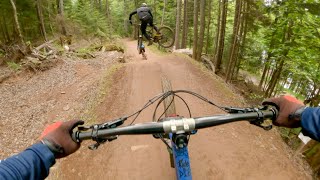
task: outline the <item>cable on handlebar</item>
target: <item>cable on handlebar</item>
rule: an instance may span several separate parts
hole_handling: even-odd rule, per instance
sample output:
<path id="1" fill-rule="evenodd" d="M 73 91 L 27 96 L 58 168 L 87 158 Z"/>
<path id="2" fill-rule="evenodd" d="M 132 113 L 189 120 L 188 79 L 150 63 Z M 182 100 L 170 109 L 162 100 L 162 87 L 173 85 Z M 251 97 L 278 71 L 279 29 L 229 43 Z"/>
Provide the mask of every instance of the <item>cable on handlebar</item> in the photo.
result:
<path id="1" fill-rule="evenodd" d="M 165 113 L 170 105 L 174 102 L 174 98 L 177 97 L 183 101 L 187 108 L 189 113 L 189 117 L 192 117 L 190 109 L 188 105 L 184 99 L 180 96 L 173 93 L 173 91 L 169 91 L 167 92 L 166 92 L 164 96 L 161 98 L 157 104 L 153 114 L 153 121 L 156 122 L 156 113 L 159 106 L 168 96 L 173 95 L 173 97 L 169 104 L 162 114 L 159 117 L 157 121 L 159 121 L 161 118 Z"/>
<path id="2" fill-rule="evenodd" d="M 136 119 L 144 109 L 145 109 L 161 98 L 163 95 L 163 93 L 162 93 L 158 95 L 157 95 L 149 100 L 148 101 L 143 107 L 144 108 L 142 108 L 134 113 L 128 116 L 128 118 L 132 117 L 132 116 L 136 115 L 135 117 L 130 124 L 131 125 L 133 124 Z"/>
<path id="3" fill-rule="evenodd" d="M 169 91 L 165 93 L 167 94 L 161 98 L 158 102 L 154 111 L 153 116 L 153 121 L 155 121 L 156 112 L 159 106 L 165 99 L 171 95 L 171 94 L 170 92 L 172 91 Z M 174 101 L 175 96 L 173 96 L 169 104 L 160 116 L 157 121 L 159 121 L 161 118 L 172 104 Z"/>
<path id="4" fill-rule="evenodd" d="M 192 115 L 190 109 L 188 105 L 184 99 L 180 96 L 176 94 L 173 94 L 172 93 L 172 92 L 173 91 L 169 91 L 167 92 L 171 94 L 170 95 L 172 94 L 173 95 L 173 97 L 169 105 L 165 111 L 164 109 L 164 111 L 159 117 L 157 121 L 159 121 L 161 118 L 165 113 L 168 108 L 173 102 L 175 97 L 178 97 L 181 101 L 182 99 L 182 101 L 186 106 L 188 110 L 189 116 L 191 119 Z M 154 121 L 155 121 L 155 117 L 156 113 L 158 107 L 165 98 L 161 100 L 161 103 L 160 100 L 157 106 L 154 111 L 153 120 Z"/>
<path id="5" fill-rule="evenodd" d="M 176 94 L 181 93 L 186 93 L 194 96 L 208 103 L 209 104 L 219 108 L 220 109 L 226 112 L 228 112 L 225 107 L 220 106 L 216 104 L 204 97 L 199 94 L 195 93 L 191 91 L 183 90 L 178 90 L 174 91 L 169 91 L 165 93 L 169 93 L 167 95 L 163 96 L 163 98 L 159 100 L 159 101 L 155 109 L 153 116 L 153 121 L 155 121 L 155 117 L 158 106 L 161 104 L 164 99 L 171 95 L 173 95 L 173 98 L 176 97 L 177 97 L 182 100 L 188 109 L 189 115 L 191 117 L 192 117 L 190 109 L 188 105 L 184 99 L 180 96 Z M 161 115 L 158 120 L 163 116 L 166 110 L 161 114 Z M 171 106 L 171 104 L 173 100 L 170 103 Z"/>
<path id="6" fill-rule="evenodd" d="M 211 101 L 203 96 L 194 92 L 186 90 L 176 90 L 174 91 L 168 91 L 164 93 L 159 94 L 148 100 L 142 108 L 135 112 L 127 116 L 108 122 L 100 124 L 96 124 L 96 126 L 82 127 L 86 130 L 90 129 L 92 130 L 91 135 L 92 139 L 97 142 L 91 149 L 96 149 L 102 143 L 107 141 L 111 141 L 117 138 L 117 136 L 113 136 L 108 138 L 101 138 L 103 139 L 98 138 L 98 132 L 99 130 L 115 128 L 123 124 L 123 122 L 132 117 L 135 116 L 129 125 L 133 125 L 133 124 L 142 111 L 151 105 L 158 101 L 155 109 L 153 115 L 153 121 L 159 121 L 173 102 L 175 97 L 178 97 L 186 106 L 188 110 L 190 118 L 192 117 L 190 109 L 187 103 L 179 94 L 186 93 L 194 96 L 209 104 L 214 106 L 224 111 L 232 114 L 235 113 L 240 113 L 257 112 L 262 109 L 252 108 L 238 108 L 226 107 L 220 106 Z M 159 117 L 157 120 L 156 119 L 156 114 L 157 110 L 160 105 L 165 99 L 172 95 L 173 97 L 169 105 Z M 272 128 L 272 126 L 261 126 L 261 117 L 263 117 L 263 114 L 259 115 L 258 120 L 250 122 L 250 123 L 263 128 L 267 130 Z M 159 136 L 164 143 L 170 148 L 169 144 L 168 144 L 161 133 Z M 185 134 L 188 135 L 188 142 L 191 134 Z M 73 138 L 77 140 L 79 139 Z"/>
<path id="7" fill-rule="evenodd" d="M 157 95 L 149 100 L 148 101 L 141 109 L 135 112 L 128 116 L 127 117 L 129 118 L 135 116 L 131 123 L 129 124 L 131 125 L 133 124 L 142 111 L 159 100 L 159 102 L 158 102 L 155 110 L 153 116 L 153 121 L 155 121 L 156 111 L 161 103 L 164 102 L 162 101 L 168 97 L 168 96 L 173 95 L 173 98 L 176 96 L 177 97 L 183 101 L 186 106 L 188 110 L 190 118 L 192 116 L 191 113 L 190 109 L 187 103 L 181 96 L 177 95 L 179 93 L 184 93 L 192 95 L 202 100 L 207 103 L 216 107 L 226 112 L 229 112 L 226 107 L 220 106 L 211 101 L 203 96 L 194 92 L 186 90 L 176 90 L 174 91 L 170 91 L 163 93 Z M 161 114 L 157 121 L 162 117 L 167 109 Z M 172 100 L 170 103 L 170 106 L 173 101 L 174 100 Z"/>

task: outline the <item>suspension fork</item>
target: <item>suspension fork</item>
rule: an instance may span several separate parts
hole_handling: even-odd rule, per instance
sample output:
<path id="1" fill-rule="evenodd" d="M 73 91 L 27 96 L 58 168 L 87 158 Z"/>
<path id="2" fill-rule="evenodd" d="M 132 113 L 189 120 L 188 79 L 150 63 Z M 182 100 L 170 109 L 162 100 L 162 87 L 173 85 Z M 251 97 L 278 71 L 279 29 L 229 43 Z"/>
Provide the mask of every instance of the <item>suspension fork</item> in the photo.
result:
<path id="1" fill-rule="evenodd" d="M 183 134 L 174 134 L 170 133 L 169 136 L 171 140 L 171 147 L 176 174 L 178 180 L 191 180 L 192 178 L 190 163 L 190 162 L 187 143 L 188 143 L 187 135 Z"/>

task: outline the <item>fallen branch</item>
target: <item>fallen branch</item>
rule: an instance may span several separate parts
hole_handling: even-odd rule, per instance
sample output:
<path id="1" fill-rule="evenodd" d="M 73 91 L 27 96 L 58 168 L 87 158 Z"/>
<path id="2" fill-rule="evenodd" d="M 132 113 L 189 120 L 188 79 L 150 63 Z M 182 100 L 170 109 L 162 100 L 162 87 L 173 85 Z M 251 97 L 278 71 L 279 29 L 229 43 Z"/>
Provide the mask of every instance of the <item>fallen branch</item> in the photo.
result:
<path id="1" fill-rule="evenodd" d="M 93 58 L 97 57 L 96 56 L 88 52 L 87 54 L 91 56 Z"/>
<path id="2" fill-rule="evenodd" d="M 39 50 L 41 49 L 48 46 L 50 44 L 59 39 L 57 38 L 54 39 L 49 41 L 44 43 L 44 44 L 41 45 L 33 49 L 40 51 Z"/>

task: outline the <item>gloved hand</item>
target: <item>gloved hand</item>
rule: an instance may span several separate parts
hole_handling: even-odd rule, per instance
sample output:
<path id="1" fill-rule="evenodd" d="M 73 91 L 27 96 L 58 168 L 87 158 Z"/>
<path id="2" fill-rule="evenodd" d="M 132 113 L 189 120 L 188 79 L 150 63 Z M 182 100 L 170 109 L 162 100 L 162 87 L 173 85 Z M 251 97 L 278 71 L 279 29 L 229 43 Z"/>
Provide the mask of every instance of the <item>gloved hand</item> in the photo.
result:
<path id="1" fill-rule="evenodd" d="M 57 122 L 47 127 L 43 132 L 40 138 L 41 142 L 49 147 L 49 148 L 54 154 L 56 158 L 62 158 L 67 156 L 73 153 L 80 148 L 80 143 L 77 143 L 72 140 L 71 135 L 73 129 L 79 125 L 85 124 L 84 123 L 84 121 L 78 120 L 71 120 L 73 121 L 61 122 Z"/>
<path id="2" fill-rule="evenodd" d="M 278 117 L 277 118 L 273 123 L 274 125 L 287 127 L 292 128 L 300 127 L 300 121 L 301 119 L 294 116 L 298 109 L 305 107 L 303 103 L 299 100 L 292 96 L 286 95 L 278 97 L 272 98 L 267 99 L 262 102 L 263 105 L 270 105 L 274 106 L 278 109 L 279 113 Z"/>

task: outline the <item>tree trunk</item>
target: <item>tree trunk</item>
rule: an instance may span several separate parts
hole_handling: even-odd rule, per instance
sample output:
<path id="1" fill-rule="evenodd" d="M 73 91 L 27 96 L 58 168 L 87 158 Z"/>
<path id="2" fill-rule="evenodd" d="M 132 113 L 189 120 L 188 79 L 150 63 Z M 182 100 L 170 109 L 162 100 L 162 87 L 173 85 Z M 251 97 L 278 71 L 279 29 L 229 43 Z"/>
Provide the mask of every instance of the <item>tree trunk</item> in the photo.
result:
<path id="1" fill-rule="evenodd" d="M 67 35 L 66 27 L 65 26 L 64 11 L 64 5 L 63 0 L 58 0 L 58 13 L 60 21 L 59 24 L 60 22 L 62 33 L 63 35 Z"/>
<path id="2" fill-rule="evenodd" d="M 219 47 L 219 41 L 220 33 L 221 21 L 222 7 L 221 9 L 222 5 L 222 0 L 219 0 L 218 5 L 218 14 L 217 21 L 216 32 L 215 36 L 214 49 L 214 61 L 215 63 L 217 59 L 217 55 Z"/>
<path id="3" fill-rule="evenodd" d="M 8 29 L 5 16 L 3 14 L 2 19 L 3 20 L 1 24 L 2 24 L 3 31 L 4 35 L 6 38 L 5 37 L 6 41 L 7 42 L 11 42 L 11 39 Z"/>
<path id="4" fill-rule="evenodd" d="M 42 0 L 36 0 L 36 4 L 37 14 L 39 22 L 39 26 L 40 26 L 41 33 L 45 41 L 47 41 L 47 38 L 45 26 L 43 17 L 42 8 L 41 2 L 40 1 Z"/>
<path id="5" fill-rule="evenodd" d="M 156 19 L 157 19 L 157 0 L 154 0 L 153 3 L 153 18 Z"/>
<path id="6" fill-rule="evenodd" d="M 269 86 L 265 93 L 265 97 L 270 97 L 272 94 L 277 83 L 283 68 L 284 63 L 285 59 L 287 56 L 289 52 L 289 49 L 287 49 L 283 51 L 282 57 L 279 64 L 280 64 L 278 68 L 275 70 L 271 79 L 270 85 Z M 288 22 L 288 27 L 286 28 L 284 28 L 283 38 L 282 41 L 283 43 L 287 42 L 291 42 L 293 41 L 292 37 L 291 39 L 292 31 L 293 22 L 291 21 Z"/>
<path id="7" fill-rule="evenodd" d="M 2 38 L 3 42 L 2 43 L 0 39 L 0 45 L 3 43 L 9 42 L 7 40 L 7 35 L 6 37 L 5 31 L 3 25 L 3 24 L 1 21 L 0 24 L 1 22 L 0 27 L 1 25 Z M 0 62 L 0 64 L 1 64 L 1 63 Z"/>
<path id="8" fill-rule="evenodd" d="M 262 76 L 259 83 L 259 89 L 262 89 L 262 87 L 266 78 L 267 72 L 269 68 L 269 58 L 268 58 L 267 58 L 265 63 Z M 269 57 L 269 55 L 267 56 Z"/>
<path id="9" fill-rule="evenodd" d="M 51 9 L 56 9 L 51 7 L 55 7 L 51 5 L 54 3 L 49 4 L 51 3 L 48 3 L 47 6 L 48 14 L 47 12 L 48 16 L 48 21 L 51 35 L 54 35 L 54 32 L 53 27 L 51 22 L 53 22 L 53 18 L 51 16 L 51 12 L 52 14 Z"/>
<path id="10" fill-rule="evenodd" d="M 183 32 L 182 37 L 181 48 L 184 49 L 186 48 L 187 36 L 189 28 L 188 27 L 188 0 L 184 0 L 184 14 L 183 23 L 184 21 L 183 26 Z"/>
<path id="11" fill-rule="evenodd" d="M 274 71 L 274 69 L 272 69 L 269 65 L 267 72 L 264 85 L 263 90 L 263 92 L 264 90 L 265 92 L 270 84 L 270 80 L 268 83 L 267 80 L 272 78 L 269 77 L 271 77 Z"/>
<path id="12" fill-rule="evenodd" d="M 102 4 L 101 0 L 98 0 L 98 7 L 100 12 L 102 12 Z"/>
<path id="13" fill-rule="evenodd" d="M 181 9 L 181 0 L 177 0 L 176 18 L 176 23 L 175 38 L 175 49 L 180 49 L 180 23 L 181 19 L 180 21 Z"/>
<path id="14" fill-rule="evenodd" d="M 164 0 L 164 5 L 163 9 L 161 22 L 161 26 L 163 26 L 164 21 L 165 13 L 166 8 L 167 0 Z"/>
<path id="15" fill-rule="evenodd" d="M 126 5 L 126 0 L 123 0 L 124 6 L 123 5 L 124 19 L 123 21 L 125 36 L 128 36 L 128 19 L 127 21 L 128 14 L 127 9 L 128 9 Z"/>
<path id="16" fill-rule="evenodd" d="M 292 82 L 290 84 L 289 89 L 294 92 L 295 89 L 297 85 L 297 79 L 292 77 Z"/>
<path id="17" fill-rule="evenodd" d="M 293 92 L 297 93 L 299 89 L 300 85 L 301 86 L 302 81 L 301 77 L 298 82 L 296 84 L 293 90 Z"/>
<path id="18" fill-rule="evenodd" d="M 270 83 L 267 90 L 266 89 L 265 96 L 266 98 L 271 97 L 271 96 L 278 81 L 282 70 L 284 64 L 284 60 L 282 59 L 280 62 L 280 63 L 279 67 L 275 70 L 270 81 Z"/>
<path id="19" fill-rule="evenodd" d="M 206 35 L 207 33 L 206 48 L 206 54 L 208 54 L 209 48 L 210 35 L 210 31 L 211 17 L 211 8 L 212 0 L 209 0 L 209 4 L 208 17 L 207 31 Z"/>
<path id="20" fill-rule="evenodd" d="M 133 32 L 133 37 L 134 39 L 138 39 L 138 34 L 140 30 L 138 26 L 136 25 L 132 26 L 134 27 Z M 134 0 L 134 7 L 137 9 L 139 5 L 137 4 L 139 3 L 138 0 Z"/>
<path id="21" fill-rule="evenodd" d="M 201 61 L 201 58 L 203 46 L 204 39 L 205 25 L 205 8 L 206 0 L 201 0 L 200 7 L 200 32 L 198 42 L 197 54 L 196 59 L 197 61 Z"/>
<path id="22" fill-rule="evenodd" d="M 224 42 L 225 34 L 226 24 L 227 12 L 228 0 L 222 0 L 222 5 L 221 7 L 222 11 L 221 20 L 221 24 L 219 35 L 219 39 L 217 52 L 215 66 L 215 73 L 218 74 L 221 70 L 222 59 L 224 48 Z"/>
<path id="23" fill-rule="evenodd" d="M 232 43 L 230 51 L 229 60 L 228 65 L 226 71 L 226 82 L 230 82 L 230 81 L 232 78 L 232 76 L 236 60 L 238 54 L 239 40 L 240 37 L 239 32 L 241 21 L 241 4 L 242 4 L 241 0 L 236 0 L 236 7 L 234 19 L 234 25 L 233 30 Z"/>
<path id="24" fill-rule="evenodd" d="M 193 19 L 194 27 L 194 31 L 193 46 L 193 51 L 192 58 L 195 59 L 196 59 L 197 48 L 198 36 L 198 0 L 194 0 L 194 21 Z"/>
<path id="25" fill-rule="evenodd" d="M 317 92 L 313 97 L 310 105 L 313 107 L 318 107 L 320 102 L 320 90 L 319 88 Z"/>
<path id="26" fill-rule="evenodd" d="M 243 56 L 245 53 L 245 46 L 247 33 L 248 27 L 248 19 L 247 21 L 248 14 L 250 9 L 249 4 L 247 1 L 242 1 L 242 11 L 241 9 L 242 15 L 241 26 L 240 31 L 240 35 L 241 39 L 239 45 L 240 50 L 238 52 L 238 57 L 236 63 L 236 69 L 233 74 L 232 77 L 232 78 L 236 78 L 238 76 L 241 64 L 242 59 L 243 61 Z"/>
<path id="27" fill-rule="evenodd" d="M 21 29 L 19 23 L 17 12 L 16 7 L 14 1 L 15 0 L 10 0 L 10 2 L 12 6 L 13 10 L 14 24 L 15 31 L 16 31 L 19 43 L 21 43 L 24 47 L 25 43 L 23 39 L 22 32 L 21 34 Z"/>
<path id="28" fill-rule="evenodd" d="M 106 2 L 106 14 L 109 26 L 109 36 L 113 35 L 112 34 L 112 31 L 111 33 L 113 25 L 113 20 L 112 19 L 110 5 L 109 0 L 104 1 Z"/>
<path id="29" fill-rule="evenodd" d="M 269 73 L 268 73 L 270 69 L 270 58 L 273 56 L 271 52 L 268 52 L 267 58 L 265 64 L 263 72 L 259 85 L 259 89 L 262 89 L 263 85 L 265 82 L 266 81 L 267 81 Z M 273 48 L 274 45 L 273 42 L 270 45 L 269 49 L 270 47 L 270 49 Z"/>

